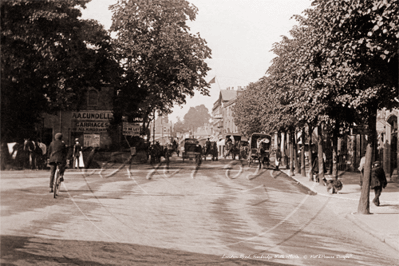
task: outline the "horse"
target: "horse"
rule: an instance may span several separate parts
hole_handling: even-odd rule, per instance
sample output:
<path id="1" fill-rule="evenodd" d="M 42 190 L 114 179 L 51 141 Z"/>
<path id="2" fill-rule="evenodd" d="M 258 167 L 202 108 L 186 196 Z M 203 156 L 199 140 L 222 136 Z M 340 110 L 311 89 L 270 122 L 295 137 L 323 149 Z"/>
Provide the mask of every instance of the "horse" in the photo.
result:
<path id="1" fill-rule="evenodd" d="M 158 144 L 154 144 L 156 145 L 151 145 L 149 148 L 149 153 L 151 157 L 151 163 L 155 163 L 160 162 L 161 158 L 164 153 L 164 149 Z"/>
<path id="2" fill-rule="evenodd" d="M 218 153 L 217 146 L 216 142 L 210 142 L 210 144 L 207 148 L 207 146 L 203 147 L 203 156 L 205 160 L 208 155 L 211 155 L 212 157 L 212 161 L 216 160 L 217 162 L 218 158 Z"/>
<path id="3" fill-rule="evenodd" d="M 173 144 L 168 144 L 166 148 L 169 154 L 170 154 L 171 156 L 174 151 L 177 155 L 178 157 L 180 152 L 179 149 L 179 145 L 175 142 L 171 143 Z"/>
<path id="4" fill-rule="evenodd" d="M 240 152 L 239 157 L 243 159 L 247 159 L 248 157 L 249 149 L 248 145 L 244 146 L 246 145 L 240 145 L 240 150 L 239 148 Z"/>
<path id="5" fill-rule="evenodd" d="M 231 155 L 233 160 L 235 160 L 237 154 L 240 158 L 240 147 L 239 143 L 232 144 L 234 143 L 230 142 L 227 142 L 226 145 L 226 150 L 224 158 L 225 156 L 225 158 L 230 155 Z"/>
<path id="6" fill-rule="evenodd" d="M 178 157 L 180 152 L 179 148 L 179 144 L 178 143 L 174 141 L 172 144 L 172 152 L 176 152 L 176 153 Z"/>
<path id="7" fill-rule="evenodd" d="M 29 139 L 25 139 L 24 142 L 23 149 L 25 153 L 24 163 L 24 167 L 27 168 L 32 169 L 36 169 L 36 152 L 35 154 L 36 145 L 34 142 Z"/>
<path id="8" fill-rule="evenodd" d="M 36 160 L 38 169 L 45 169 L 46 167 L 46 160 L 47 146 L 43 143 L 39 141 L 36 141 L 36 147 L 35 151 L 37 155 Z"/>
<path id="9" fill-rule="evenodd" d="M 9 153 L 8 162 L 7 162 L 12 170 L 22 170 L 24 166 L 26 155 L 25 151 L 24 150 L 24 145 L 20 143 L 16 142 L 10 142 L 12 143 L 7 143 L 7 149 Z"/>

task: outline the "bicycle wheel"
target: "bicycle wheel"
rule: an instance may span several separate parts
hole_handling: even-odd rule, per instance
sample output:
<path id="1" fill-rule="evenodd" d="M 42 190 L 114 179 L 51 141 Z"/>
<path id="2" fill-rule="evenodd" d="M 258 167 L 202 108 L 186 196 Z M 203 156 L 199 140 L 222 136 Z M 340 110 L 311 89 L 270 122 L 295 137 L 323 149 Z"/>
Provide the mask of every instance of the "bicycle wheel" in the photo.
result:
<path id="1" fill-rule="evenodd" d="M 55 175 L 55 179 L 53 183 L 53 188 L 54 198 L 56 198 L 58 191 L 59 187 L 60 171 L 58 167 L 58 165 L 56 171 Z"/>

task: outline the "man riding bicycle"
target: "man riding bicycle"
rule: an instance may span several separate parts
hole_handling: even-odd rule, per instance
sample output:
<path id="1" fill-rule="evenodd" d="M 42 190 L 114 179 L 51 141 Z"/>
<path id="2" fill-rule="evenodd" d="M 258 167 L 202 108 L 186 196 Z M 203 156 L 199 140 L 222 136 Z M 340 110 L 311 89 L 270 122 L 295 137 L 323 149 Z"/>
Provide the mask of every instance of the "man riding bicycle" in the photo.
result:
<path id="1" fill-rule="evenodd" d="M 60 182 L 64 181 L 63 177 L 65 169 L 66 161 L 67 149 L 65 144 L 62 140 L 62 136 L 63 137 L 61 133 L 57 133 L 56 135 L 55 133 L 55 139 L 50 145 L 48 149 L 49 162 L 50 166 L 50 189 L 51 187 L 50 193 L 54 192 L 53 191 L 53 187 L 54 177 L 56 170 L 58 164 L 60 171 Z"/>

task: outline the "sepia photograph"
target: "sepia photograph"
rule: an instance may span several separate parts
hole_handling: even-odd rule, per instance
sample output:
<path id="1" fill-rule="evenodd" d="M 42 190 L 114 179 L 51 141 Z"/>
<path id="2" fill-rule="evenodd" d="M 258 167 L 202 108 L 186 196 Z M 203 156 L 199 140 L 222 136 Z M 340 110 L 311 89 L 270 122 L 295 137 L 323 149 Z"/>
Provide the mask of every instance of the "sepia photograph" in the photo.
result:
<path id="1" fill-rule="evenodd" d="M 399 265 L 399 133 L 398 129 L 399 115 L 399 2 L 395 0 L 1 0 L 1 79 L 0 264 L 6 266 L 43 265 L 172 265 L 321 265 L 325 266 L 348 265 L 390 266 Z"/>

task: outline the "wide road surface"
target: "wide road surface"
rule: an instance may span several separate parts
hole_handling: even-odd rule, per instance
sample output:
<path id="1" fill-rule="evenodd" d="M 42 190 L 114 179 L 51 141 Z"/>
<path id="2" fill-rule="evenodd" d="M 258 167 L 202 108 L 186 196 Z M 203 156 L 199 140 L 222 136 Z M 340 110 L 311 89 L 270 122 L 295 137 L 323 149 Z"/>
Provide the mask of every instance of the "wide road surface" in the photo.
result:
<path id="1" fill-rule="evenodd" d="M 1 262 L 5 265 L 160 265 L 397 265 L 399 258 L 396 251 L 364 232 L 334 211 L 334 202 L 329 198 L 312 195 L 310 191 L 282 173 L 268 169 L 258 171 L 253 167 L 236 165 L 230 170 L 225 167 L 232 161 L 205 162 L 197 170 L 192 161 L 182 162 L 174 157 L 168 171 L 160 164 L 156 170 L 149 165 L 138 165 L 124 166 L 118 171 L 110 164 L 104 171 L 97 170 L 84 173 L 68 170 L 59 196 L 54 199 L 48 188 L 49 171 L 9 171 L 1 173 Z"/>

